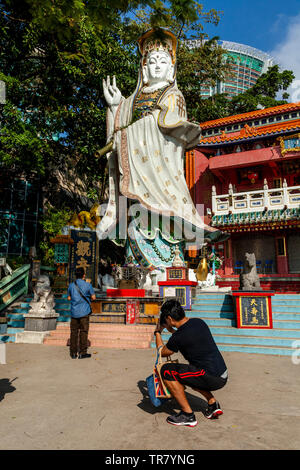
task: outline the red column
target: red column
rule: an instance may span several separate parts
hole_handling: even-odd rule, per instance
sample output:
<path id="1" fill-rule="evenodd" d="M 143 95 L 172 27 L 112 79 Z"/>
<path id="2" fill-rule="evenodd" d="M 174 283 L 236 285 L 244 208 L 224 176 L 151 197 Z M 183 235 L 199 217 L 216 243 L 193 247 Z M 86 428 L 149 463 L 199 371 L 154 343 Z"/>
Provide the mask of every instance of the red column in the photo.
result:
<path id="1" fill-rule="evenodd" d="M 230 237 L 225 243 L 225 248 L 224 257 L 225 255 L 224 264 L 224 274 L 226 275 L 230 275 L 234 274 L 233 264 L 232 249 L 232 241 Z"/>
<path id="2" fill-rule="evenodd" d="M 280 274 L 287 274 L 289 273 L 288 260 L 286 248 L 286 239 L 285 235 L 284 235 L 280 237 L 276 237 L 276 257 L 277 273 Z"/>

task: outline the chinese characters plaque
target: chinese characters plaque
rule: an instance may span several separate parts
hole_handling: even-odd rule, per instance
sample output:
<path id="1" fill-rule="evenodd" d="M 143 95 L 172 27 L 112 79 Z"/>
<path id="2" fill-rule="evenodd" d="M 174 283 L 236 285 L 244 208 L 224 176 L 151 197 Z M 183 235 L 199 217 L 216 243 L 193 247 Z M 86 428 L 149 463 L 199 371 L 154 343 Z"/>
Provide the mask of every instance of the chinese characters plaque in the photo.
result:
<path id="1" fill-rule="evenodd" d="M 270 292 L 262 292 L 250 294 L 251 293 L 233 292 L 232 294 L 235 298 L 235 308 L 238 328 L 252 328 L 271 329 L 273 328 L 272 317 L 272 308 L 271 297 L 275 294 Z"/>
<path id="2" fill-rule="evenodd" d="M 70 235 L 74 242 L 71 248 L 70 259 L 70 282 L 73 282 L 75 279 L 75 272 L 76 268 L 83 267 L 85 271 L 86 275 L 86 279 L 90 279 L 93 286 L 97 286 L 98 263 L 97 248 L 97 242 L 96 232 L 86 231 L 83 230 L 79 231 L 75 230 L 71 230 Z"/>

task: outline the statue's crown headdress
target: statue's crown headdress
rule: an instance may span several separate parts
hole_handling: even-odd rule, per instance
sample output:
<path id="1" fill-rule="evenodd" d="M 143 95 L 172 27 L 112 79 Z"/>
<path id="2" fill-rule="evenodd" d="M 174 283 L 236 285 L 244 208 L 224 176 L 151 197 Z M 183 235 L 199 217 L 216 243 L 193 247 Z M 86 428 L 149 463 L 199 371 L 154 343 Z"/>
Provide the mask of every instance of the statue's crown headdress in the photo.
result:
<path id="1" fill-rule="evenodd" d="M 169 53 L 171 57 L 173 65 L 176 61 L 177 37 L 171 32 L 169 30 L 161 29 L 158 30 L 152 29 L 143 34 L 138 40 L 139 48 L 141 54 L 144 61 L 149 53 L 153 51 L 159 50 L 163 50 Z"/>

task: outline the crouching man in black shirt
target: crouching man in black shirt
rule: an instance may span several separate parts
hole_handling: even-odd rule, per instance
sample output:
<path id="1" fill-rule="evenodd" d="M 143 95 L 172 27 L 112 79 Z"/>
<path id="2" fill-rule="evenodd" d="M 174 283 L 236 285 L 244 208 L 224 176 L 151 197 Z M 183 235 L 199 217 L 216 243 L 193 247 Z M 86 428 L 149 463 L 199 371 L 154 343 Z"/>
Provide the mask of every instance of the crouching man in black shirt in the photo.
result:
<path id="1" fill-rule="evenodd" d="M 157 348 L 163 346 L 162 357 L 167 357 L 179 351 L 188 362 L 188 364 L 173 363 L 165 364 L 161 369 L 162 379 L 172 395 L 177 401 L 182 411 L 174 416 L 168 416 L 167 422 L 174 425 L 197 426 L 197 421 L 185 394 L 185 386 L 189 386 L 194 390 L 199 392 L 207 399 L 208 405 L 204 415 L 209 419 L 216 418 L 223 413 L 218 403 L 211 392 L 220 389 L 225 386 L 228 377 L 226 365 L 207 325 L 203 320 L 196 318 L 186 318 L 184 310 L 176 299 L 169 299 L 162 304 L 160 319 L 155 331 L 156 343 Z M 165 327 L 172 335 L 165 346 L 162 342 L 161 332 Z"/>

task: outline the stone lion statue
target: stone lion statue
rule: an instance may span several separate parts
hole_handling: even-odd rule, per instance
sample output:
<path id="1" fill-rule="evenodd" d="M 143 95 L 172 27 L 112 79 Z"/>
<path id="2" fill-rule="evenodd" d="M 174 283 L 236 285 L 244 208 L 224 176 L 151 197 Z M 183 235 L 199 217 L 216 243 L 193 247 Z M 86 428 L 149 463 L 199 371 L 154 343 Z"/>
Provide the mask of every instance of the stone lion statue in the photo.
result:
<path id="1" fill-rule="evenodd" d="M 32 310 L 30 313 L 42 310 L 46 312 L 53 311 L 55 305 L 54 296 L 51 290 L 50 281 L 49 277 L 46 275 L 40 275 L 33 289 L 34 295 L 33 301 L 29 304 Z"/>
<path id="2" fill-rule="evenodd" d="M 262 291 L 260 284 L 259 275 L 258 277 L 256 266 L 256 258 L 254 253 L 245 253 L 245 272 L 240 274 L 240 290 L 247 291 Z"/>

